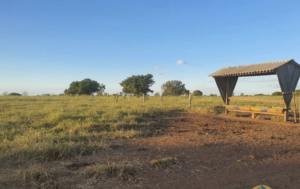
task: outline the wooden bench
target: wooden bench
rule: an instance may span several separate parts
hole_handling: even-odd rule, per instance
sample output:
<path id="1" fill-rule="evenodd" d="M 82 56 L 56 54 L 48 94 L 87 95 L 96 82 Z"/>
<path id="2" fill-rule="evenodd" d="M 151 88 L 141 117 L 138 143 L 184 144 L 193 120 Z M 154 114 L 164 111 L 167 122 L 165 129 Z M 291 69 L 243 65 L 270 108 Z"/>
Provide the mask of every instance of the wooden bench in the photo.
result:
<path id="1" fill-rule="evenodd" d="M 224 105 L 225 109 L 225 114 L 227 115 L 228 112 L 231 111 L 239 112 L 250 113 L 252 114 L 252 118 L 255 118 L 255 115 L 258 114 L 263 114 L 274 115 L 285 116 L 285 121 L 287 117 L 286 109 L 277 107 L 270 108 L 266 107 L 262 107 L 244 106 L 226 105 Z"/>

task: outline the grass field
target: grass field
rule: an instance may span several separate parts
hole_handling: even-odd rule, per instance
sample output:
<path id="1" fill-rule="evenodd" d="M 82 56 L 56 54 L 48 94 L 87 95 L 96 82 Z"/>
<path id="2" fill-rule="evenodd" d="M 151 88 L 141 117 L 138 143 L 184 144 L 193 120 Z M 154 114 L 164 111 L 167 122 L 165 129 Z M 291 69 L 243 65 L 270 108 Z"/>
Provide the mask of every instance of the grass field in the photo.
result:
<path id="1" fill-rule="evenodd" d="M 146 102 L 143 103 L 142 98 L 134 97 L 130 97 L 130 103 L 126 98 L 120 97 L 117 103 L 114 97 L 110 97 L 108 101 L 106 97 L 95 96 L 94 98 L 90 96 L 68 97 L 2 97 L 0 99 L 0 160 L 2 168 L 6 168 L 22 166 L 28 169 L 35 164 L 52 161 L 73 158 L 79 156 L 91 155 L 99 153 L 107 148 L 109 143 L 113 140 L 120 139 L 127 139 L 147 135 L 147 127 L 151 126 L 152 122 L 150 118 L 155 118 L 164 113 L 181 112 L 193 112 L 209 114 L 218 114 L 222 112 L 222 102 L 220 96 L 213 96 L 193 97 L 192 102 L 192 108 L 188 107 L 188 97 L 164 97 L 164 103 L 163 108 L 160 103 L 160 97 L 147 97 Z M 258 97 L 244 97 L 250 101 L 240 100 L 232 100 L 231 104 L 258 106 L 271 106 L 282 107 L 284 103 L 280 103 L 257 101 L 256 99 L 278 100 L 283 98 L 270 96 Z M 1 185 L 1 176 L 0 178 L 0 187 Z"/>

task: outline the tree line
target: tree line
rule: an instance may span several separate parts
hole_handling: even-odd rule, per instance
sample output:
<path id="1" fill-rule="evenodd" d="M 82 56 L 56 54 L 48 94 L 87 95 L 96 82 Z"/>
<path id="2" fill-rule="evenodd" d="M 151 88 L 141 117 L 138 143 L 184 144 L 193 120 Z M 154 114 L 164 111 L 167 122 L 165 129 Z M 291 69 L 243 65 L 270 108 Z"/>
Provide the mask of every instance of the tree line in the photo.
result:
<path id="1" fill-rule="evenodd" d="M 120 84 L 122 88 L 122 94 L 130 94 L 136 96 L 149 95 L 149 93 L 155 92 L 149 88 L 155 83 L 152 74 L 147 74 L 145 75 L 134 75 L 123 80 Z M 103 95 L 105 90 L 105 85 L 101 83 L 101 84 L 96 81 L 89 79 L 85 79 L 81 81 L 75 81 L 70 84 L 69 88 L 64 91 L 64 94 L 69 95 L 90 95 L 96 93 L 99 95 Z M 172 80 L 164 83 L 161 87 L 164 95 L 176 96 L 183 95 L 187 95 L 191 92 L 186 89 L 184 84 L 180 81 L 176 80 Z M 194 96 L 201 96 L 204 94 L 199 90 L 195 90 L 193 93 Z M 156 92 L 153 96 L 160 96 L 160 92 Z"/>

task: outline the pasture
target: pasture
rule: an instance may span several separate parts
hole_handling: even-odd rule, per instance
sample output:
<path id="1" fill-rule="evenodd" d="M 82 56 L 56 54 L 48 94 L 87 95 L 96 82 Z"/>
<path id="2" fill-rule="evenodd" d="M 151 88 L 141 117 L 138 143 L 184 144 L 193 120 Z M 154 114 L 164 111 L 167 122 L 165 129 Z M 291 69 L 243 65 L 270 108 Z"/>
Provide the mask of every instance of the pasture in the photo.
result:
<path id="1" fill-rule="evenodd" d="M 130 96 L 130 101 L 124 97 L 119 97 L 118 101 L 113 97 L 85 96 L 65 97 L 61 96 L 49 97 L 6 97 L 0 97 L 0 188 L 179 188 L 203 188 L 209 186 L 213 188 L 250 188 L 260 184 L 265 184 L 275 188 L 286 186 L 290 188 L 297 188 L 300 184 L 298 179 L 299 173 L 295 172 L 295 166 L 299 166 L 300 151 L 298 138 L 300 134 L 300 124 L 284 123 L 281 117 L 265 115 L 252 119 L 243 114 L 231 113 L 227 116 L 222 115 L 224 110 L 223 103 L 219 96 L 192 97 L 192 106 L 188 108 L 188 97 L 182 96 L 178 97 L 164 96 L 162 107 L 160 97 L 147 97 L 145 104 L 141 98 Z M 264 96 L 260 97 L 250 96 L 241 98 L 232 99 L 231 104 L 282 107 L 283 103 L 276 102 L 283 97 Z"/>

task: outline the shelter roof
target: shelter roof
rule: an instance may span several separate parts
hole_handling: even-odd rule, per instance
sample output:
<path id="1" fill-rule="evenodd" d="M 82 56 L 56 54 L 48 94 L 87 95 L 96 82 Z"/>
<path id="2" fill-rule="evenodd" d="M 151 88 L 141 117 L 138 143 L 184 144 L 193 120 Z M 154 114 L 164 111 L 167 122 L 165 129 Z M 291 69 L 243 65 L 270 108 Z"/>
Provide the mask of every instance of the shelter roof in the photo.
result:
<path id="1" fill-rule="evenodd" d="M 252 76 L 267 75 L 271 75 L 276 74 L 276 69 L 281 66 L 291 62 L 297 65 L 297 66 L 300 70 L 300 65 L 296 63 L 293 59 L 289 59 L 287 60 L 278 61 L 272 62 L 262 63 L 258 64 L 244 65 L 232 67 L 226 67 L 219 70 L 209 75 L 209 76 L 216 77 L 220 77 L 239 76 Z"/>

